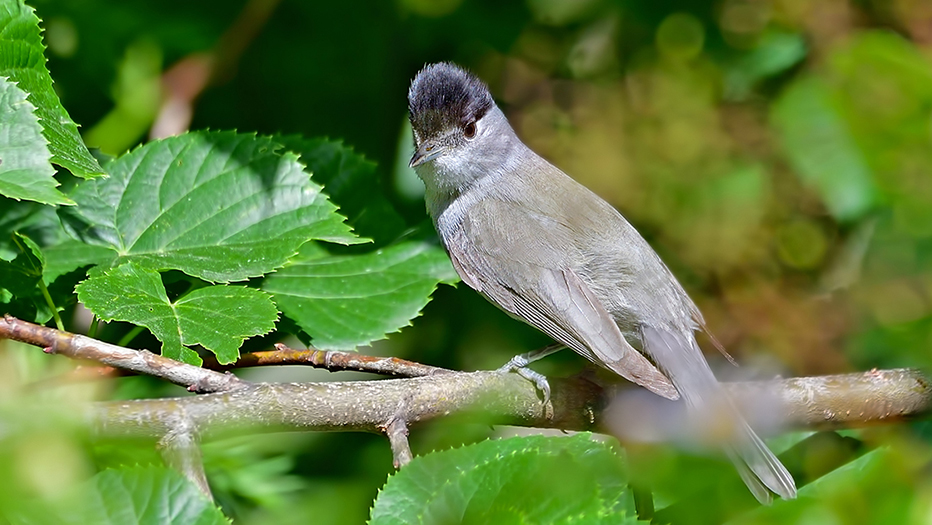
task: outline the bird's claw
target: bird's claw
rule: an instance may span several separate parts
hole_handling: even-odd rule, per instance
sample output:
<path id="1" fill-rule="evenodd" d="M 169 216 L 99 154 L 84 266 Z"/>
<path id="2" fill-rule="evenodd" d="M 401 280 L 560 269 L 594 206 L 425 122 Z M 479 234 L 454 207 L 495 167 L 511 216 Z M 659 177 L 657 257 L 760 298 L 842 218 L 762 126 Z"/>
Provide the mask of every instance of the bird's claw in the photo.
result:
<path id="1" fill-rule="evenodd" d="M 549 420 L 553 419 L 554 411 L 551 399 L 551 389 L 547 378 L 542 374 L 526 367 L 530 361 L 523 355 L 518 355 L 513 358 L 506 364 L 497 370 L 503 374 L 514 372 L 534 384 L 538 391 L 542 393 L 545 417 Z"/>

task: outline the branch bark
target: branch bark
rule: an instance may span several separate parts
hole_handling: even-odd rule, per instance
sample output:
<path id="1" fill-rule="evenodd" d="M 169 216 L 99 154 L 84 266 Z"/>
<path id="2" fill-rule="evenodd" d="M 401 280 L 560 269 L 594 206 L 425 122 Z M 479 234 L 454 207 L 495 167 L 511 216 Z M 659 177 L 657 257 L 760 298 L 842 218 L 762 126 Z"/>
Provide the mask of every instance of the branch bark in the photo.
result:
<path id="1" fill-rule="evenodd" d="M 161 436 L 172 429 L 174 415 L 181 409 L 207 436 L 231 432 L 291 430 L 384 432 L 385 422 L 400 419 L 410 424 L 456 414 L 491 423 L 577 430 L 601 430 L 602 408 L 609 401 L 607 391 L 580 377 L 552 380 L 554 417 L 548 420 L 535 386 L 517 375 L 492 372 L 455 372 L 439 376 L 373 381 L 286 384 L 256 383 L 235 391 L 192 397 L 97 403 L 92 410 L 91 421 L 103 434 Z M 932 410 L 932 388 L 928 379 L 915 369 L 899 369 L 882 371 L 748 383 L 731 383 L 723 386 L 739 400 L 749 391 L 775 392 L 784 410 L 782 421 L 784 428 L 822 429 L 859 426 L 928 416 Z M 758 412 L 761 404 L 752 402 Z M 747 416 L 754 423 L 754 412 Z"/>
<path id="2" fill-rule="evenodd" d="M 204 393 L 227 391 L 246 386 L 248 383 L 231 374 L 225 374 L 183 363 L 143 350 L 135 350 L 114 345 L 78 334 L 73 334 L 20 320 L 6 314 L 0 322 L 0 338 L 6 338 L 42 347 L 44 352 L 51 354 L 62 354 L 74 359 L 90 360 L 115 368 L 161 378 L 184 387 L 193 392 Z"/>
<path id="3" fill-rule="evenodd" d="M 279 343 L 274 345 L 276 350 L 252 352 L 243 355 L 232 365 L 221 365 L 215 361 L 205 363 L 205 367 L 223 371 L 248 367 L 294 365 L 304 365 L 332 371 L 354 371 L 367 372 L 396 377 L 418 377 L 452 372 L 451 370 L 427 365 L 393 357 L 379 357 L 363 355 L 355 352 L 329 351 L 314 349 L 293 349 Z"/>
<path id="4" fill-rule="evenodd" d="M 402 419 L 396 418 L 388 422 L 383 429 L 389 440 L 393 455 L 393 465 L 396 469 L 406 465 L 414 458 L 408 442 L 408 430 L 406 422 Z"/>
<path id="5" fill-rule="evenodd" d="M 435 418 L 466 414 L 470 420 L 570 430 L 601 430 L 604 409 L 616 396 L 616 387 L 596 384 L 582 376 L 551 380 L 554 417 L 548 418 L 535 386 L 517 375 L 497 372 L 449 372 L 409 378 L 368 381 L 313 383 L 248 383 L 232 376 L 187 365 L 143 351 L 132 350 L 6 317 L 0 323 L 0 336 L 20 340 L 73 358 L 92 359 L 115 367 L 158 376 L 208 394 L 191 397 L 95 403 L 88 412 L 89 422 L 103 434 L 146 436 L 160 438 L 175 430 L 180 412 L 198 435 L 207 437 L 232 432 L 256 432 L 274 430 L 293 430 L 386 432 L 388 422 L 399 420 L 407 427 Z M 932 383 L 920 372 L 909 368 L 827 376 L 728 384 L 723 385 L 744 408 L 753 424 L 760 412 L 779 413 L 782 428 L 832 428 L 858 426 L 928 416 L 932 411 Z"/>
<path id="6" fill-rule="evenodd" d="M 172 430 L 168 432 L 160 439 L 158 448 L 166 464 L 181 473 L 199 488 L 207 497 L 212 499 L 212 494 L 207 479 L 202 460 L 196 428 L 191 423 L 183 414 L 176 414 L 176 422 L 173 426 Z"/>

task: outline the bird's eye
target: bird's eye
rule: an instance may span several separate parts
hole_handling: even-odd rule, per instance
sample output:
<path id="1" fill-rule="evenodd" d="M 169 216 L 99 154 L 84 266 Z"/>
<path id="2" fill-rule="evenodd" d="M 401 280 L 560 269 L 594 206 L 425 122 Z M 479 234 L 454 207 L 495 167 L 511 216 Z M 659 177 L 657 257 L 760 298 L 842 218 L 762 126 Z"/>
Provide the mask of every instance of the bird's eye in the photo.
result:
<path id="1" fill-rule="evenodd" d="M 464 127 L 463 131 L 464 135 L 467 139 L 471 139 L 475 137 L 477 131 L 475 122 L 470 122 Z"/>

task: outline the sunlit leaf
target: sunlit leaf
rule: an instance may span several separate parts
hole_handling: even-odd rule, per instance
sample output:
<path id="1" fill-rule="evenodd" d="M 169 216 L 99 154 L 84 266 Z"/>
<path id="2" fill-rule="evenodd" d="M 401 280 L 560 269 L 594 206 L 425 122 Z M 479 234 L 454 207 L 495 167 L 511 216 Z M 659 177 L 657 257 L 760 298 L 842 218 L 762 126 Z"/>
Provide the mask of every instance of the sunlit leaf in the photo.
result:
<path id="1" fill-rule="evenodd" d="M 286 149 L 300 155 L 301 162 L 305 164 L 316 182 L 324 186 L 324 190 L 334 203 L 338 205 L 342 214 L 347 216 L 356 233 L 382 241 L 393 241 L 404 229 L 405 223 L 382 192 L 376 170 L 376 165 L 340 142 L 321 138 L 307 139 L 300 135 L 275 137 L 276 141 L 282 143 Z"/>
<path id="2" fill-rule="evenodd" d="M 86 178 L 103 175 L 103 171 L 87 149 L 78 133 L 77 126 L 66 112 L 53 88 L 53 83 L 46 65 L 39 21 L 32 8 L 26 5 L 20 0 L 5 0 L 0 5 L 0 76 L 5 76 L 16 82 L 19 88 L 26 92 L 29 100 L 34 106 L 42 128 L 42 133 L 48 141 L 48 148 L 52 155 L 51 161 L 66 168 L 77 176 Z"/>
<path id="3" fill-rule="evenodd" d="M 574 523 L 635 524 L 636 517 L 628 506 L 627 477 L 624 463 L 607 444 L 596 442 L 587 433 L 570 437 L 550 437 L 536 436 L 489 441 L 418 457 L 390 478 L 379 494 L 371 513 L 371 525 L 437 523 Z"/>
<path id="4" fill-rule="evenodd" d="M 49 204 L 68 204 L 72 202 L 57 189 L 58 183 L 54 178 L 54 169 L 50 163 L 51 156 L 33 105 L 26 100 L 26 94 L 13 83 L 0 76 L 0 158 L 0 194 L 15 199 L 27 199 Z"/>
<path id="5" fill-rule="evenodd" d="M 329 349 L 349 349 L 384 338 L 386 334 L 407 326 L 426 304 L 437 283 L 455 283 L 456 276 L 446 255 L 440 247 L 420 242 L 405 242 L 362 255 L 331 256 L 319 247 L 309 244 L 302 247 L 301 253 L 283 268 L 265 279 L 262 289 L 272 294 L 283 312 L 311 336 L 316 346 Z"/>
<path id="6" fill-rule="evenodd" d="M 75 237 L 86 243 L 111 248 L 121 261 L 132 261 L 138 265 L 158 270 L 177 269 L 196 277 L 215 282 L 237 281 L 265 274 L 282 265 L 307 241 L 314 239 L 347 244 L 359 242 L 318 185 L 313 183 L 293 154 L 277 154 L 278 145 L 267 138 L 229 132 L 200 132 L 152 142 L 107 164 L 110 178 L 84 182 L 71 196 L 79 206 L 61 211 L 65 223 Z"/>
<path id="7" fill-rule="evenodd" d="M 745 524 L 776 524 L 805 522 L 810 519 L 823 523 L 924 523 L 922 519 L 917 521 L 914 517 L 927 515 L 929 507 L 922 491 L 918 473 L 908 466 L 909 461 L 903 453 L 889 447 L 882 447 L 871 451 L 801 487 L 796 500 L 776 502 L 772 507 L 761 507 L 727 523 L 732 525 Z M 819 458 L 811 458 L 818 463 Z"/>
<path id="8" fill-rule="evenodd" d="M 128 263 L 103 271 L 95 272 L 76 288 L 79 300 L 104 321 L 120 320 L 147 327 L 163 343 L 162 355 L 189 363 L 200 364 L 201 360 L 197 354 L 185 345 L 200 345 L 216 354 L 220 363 L 234 362 L 239 355 L 238 350 L 245 338 L 266 333 L 273 329 L 278 312 L 268 295 L 256 289 L 230 285 L 216 285 L 197 289 L 174 301 L 169 301 L 159 273 L 132 263 Z"/>

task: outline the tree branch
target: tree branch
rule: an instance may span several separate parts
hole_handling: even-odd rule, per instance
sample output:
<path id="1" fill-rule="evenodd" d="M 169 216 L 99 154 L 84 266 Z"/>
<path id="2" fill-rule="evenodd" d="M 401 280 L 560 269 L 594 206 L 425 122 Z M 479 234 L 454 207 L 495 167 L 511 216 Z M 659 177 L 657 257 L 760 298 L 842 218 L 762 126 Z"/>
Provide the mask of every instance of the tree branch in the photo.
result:
<path id="1" fill-rule="evenodd" d="M 606 391 L 580 377 L 552 380 L 554 417 L 547 420 L 535 387 L 518 375 L 489 372 L 455 372 L 439 376 L 362 382 L 304 383 L 256 383 L 232 392 L 211 394 L 193 397 L 97 403 L 90 418 L 102 433 L 158 437 L 171 430 L 175 412 L 183 409 L 195 426 L 210 435 L 247 431 L 278 430 L 351 431 L 384 432 L 388 421 L 399 419 L 411 424 L 456 414 L 469 415 L 471 419 L 492 423 L 577 430 L 597 430 L 601 428 L 602 413 L 598 407 L 607 405 Z M 932 412 L 932 389 L 927 378 L 914 369 L 897 370 L 723 385 L 738 398 L 749 389 L 775 391 L 786 410 L 782 423 L 785 427 L 818 429 L 857 426 L 927 416 Z M 852 410 L 836 410 L 845 406 L 856 407 Z M 760 404 L 751 403 L 759 412 Z"/>
<path id="2" fill-rule="evenodd" d="M 756 400 L 776 397 L 785 423 L 791 426 L 824 429 L 840 428 L 929 416 L 932 411 L 932 383 L 927 376 L 917 370 L 901 368 L 885 370 L 874 369 L 866 372 L 812 377 L 801 377 L 777 381 L 735 383 L 726 385 L 733 397 L 754 406 Z"/>
<path id="3" fill-rule="evenodd" d="M 208 368 L 224 371 L 241 368 L 263 366 L 296 365 L 305 365 L 328 370 L 332 372 L 341 371 L 359 371 L 397 377 L 419 377 L 451 372 L 451 370 L 427 365 L 393 357 L 379 357 L 363 355 L 355 352 L 329 351 L 314 349 L 299 350 L 290 348 L 278 342 L 273 351 L 260 351 L 243 354 L 236 362 L 230 365 L 221 365 L 215 361 L 204 363 Z"/>
<path id="4" fill-rule="evenodd" d="M 61 354 L 74 359 L 82 359 L 94 361 L 116 368 L 161 378 L 184 387 L 193 392 L 202 393 L 229 391 L 249 384 L 233 375 L 216 372 L 180 362 L 154 354 L 145 350 L 134 350 L 114 345 L 84 336 L 54 329 L 20 320 L 6 314 L 0 322 L 0 338 L 6 338 L 42 347 L 45 352 L 51 354 Z"/>
<path id="5" fill-rule="evenodd" d="M 197 436 L 197 430 L 183 414 L 176 414 L 176 421 L 171 430 L 165 434 L 159 442 L 158 447 L 166 464 L 181 473 L 192 482 L 209 498 L 213 499 L 205 473 Z"/>
<path id="6" fill-rule="evenodd" d="M 237 432 L 288 430 L 395 432 L 403 428 L 390 422 L 402 421 L 405 428 L 430 419 L 466 414 L 474 421 L 577 430 L 599 430 L 605 418 L 602 409 L 617 397 L 616 386 L 602 387 L 581 376 L 551 380 L 554 417 L 547 418 L 536 387 L 516 374 L 494 372 L 449 372 L 403 379 L 317 383 L 249 383 L 224 374 L 191 366 L 146 352 L 128 349 L 6 317 L 0 323 L 0 335 L 44 347 L 48 351 L 161 377 L 179 384 L 194 385 L 195 392 L 216 392 L 192 397 L 94 403 L 89 412 L 90 422 L 103 434 L 163 437 L 177 429 L 179 413 L 199 435 L 208 436 Z M 932 412 L 932 382 L 917 370 L 897 369 L 828 376 L 723 384 L 754 424 L 760 414 L 782 414 L 781 428 L 833 428 L 864 425 L 927 416 Z"/>
<path id="7" fill-rule="evenodd" d="M 414 458 L 408 442 L 408 430 L 405 420 L 398 418 L 394 418 L 385 425 L 384 431 L 389 440 L 393 455 L 393 464 L 396 469 L 406 465 Z"/>

